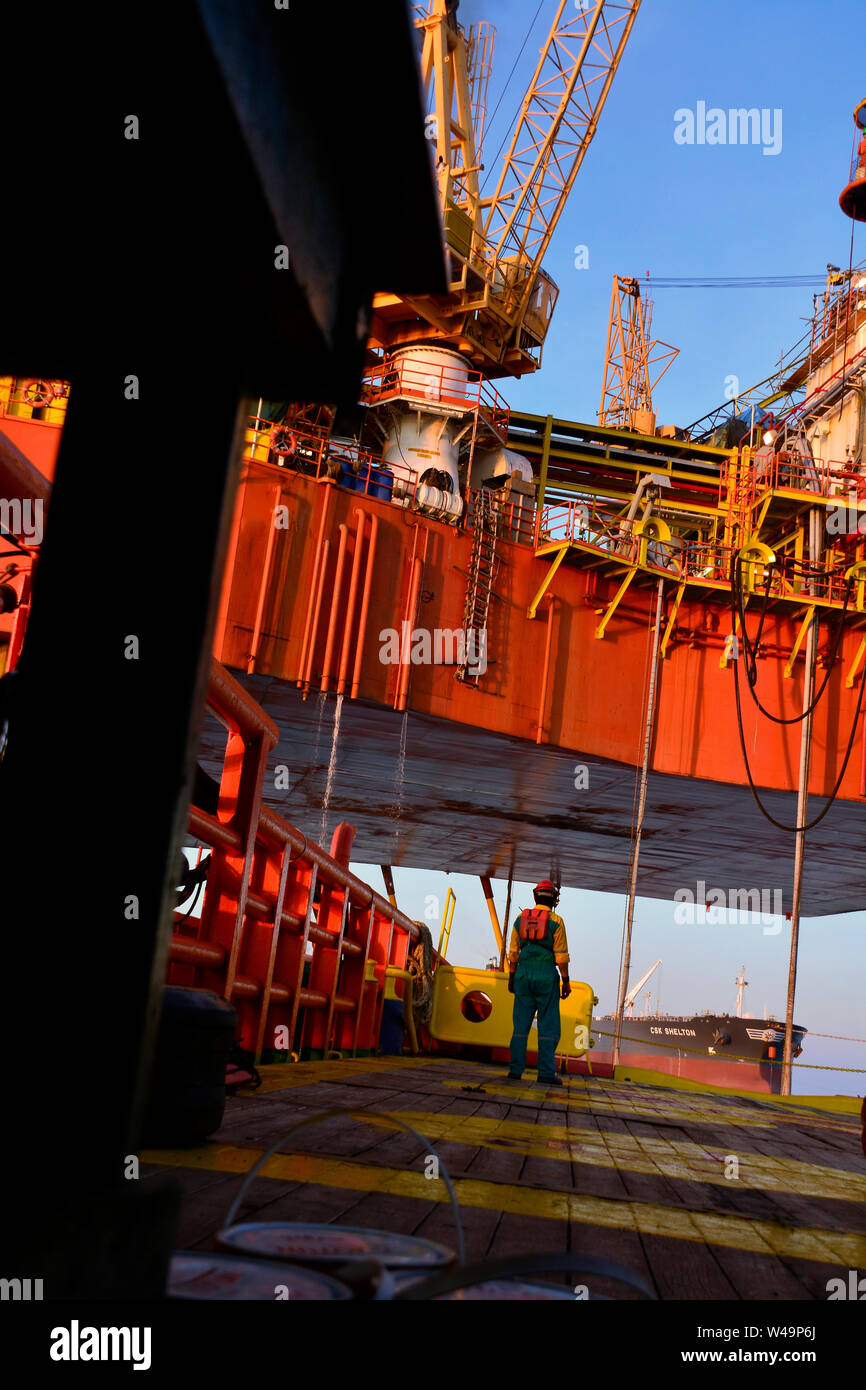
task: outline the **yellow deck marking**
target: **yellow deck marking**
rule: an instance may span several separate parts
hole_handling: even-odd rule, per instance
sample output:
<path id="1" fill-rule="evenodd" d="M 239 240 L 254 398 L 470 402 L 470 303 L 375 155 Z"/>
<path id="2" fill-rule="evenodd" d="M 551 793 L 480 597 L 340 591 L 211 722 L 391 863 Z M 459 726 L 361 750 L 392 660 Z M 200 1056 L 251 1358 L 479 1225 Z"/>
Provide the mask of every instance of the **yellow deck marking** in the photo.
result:
<path id="1" fill-rule="evenodd" d="M 859 1116 L 861 1103 L 860 1097 L 798 1094 L 787 1096 L 769 1092 L 757 1092 L 742 1088 L 720 1087 L 648 1068 L 622 1066 L 615 1069 L 618 1074 L 614 1079 L 621 1082 L 625 1080 L 638 1085 L 697 1092 L 712 1095 L 728 1096 L 749 1099 L 753 1098 L 785 1108 L 798 1106 Z"/>
<path id="2" fill-rule="evenodd" d="M 674 1123 L 682 1120 L 705 1124 L 771 1128 L 777 1125 L 802 1125 L 807 1122 L 810 1128 L 839 1131 L 854 1135 L 859 1134 L 859 1126 L 840 1117 L 831 1119 L 815 1115 L 803 1116 L 776 1109 L 769 1099 L 761 1111 L 739 1106 L 732 1100 L 731 1104 L 712 1106 L 705 1097 L 693 1100 L 684 1092 L 674 1092 L 658 1097 L 644 1094 L 642 1088 L 619 1087 L 589 1092 L 584 1083 L 577 1087 L 567 1081 L 562 1090 L 544 1091 L 533 1083 L 518 1086 L 503 1084 L 501 1071 L 491 1080 L 484 1080 L 485 1093 L 498 1099 L 518 1099 L 546 1105 L 588 1110 L 596 1114 L 638 1119 L 645 1117 L 665 1120 Z M 450 1088 L 461 1088 L 464 1083 L 448 1078 L 439 1083 Z"/>
<path id="3" fill-rule="evenodd" d="M 432 1140 L 442 1139 L 470 1146 L 520 1152 L 527 1156 L 568 1160 L 582 1164 L 710 1183 L 737 1189 L 768 1190 L 852 1201 L 866 1201 L 866 1177 L 851 1171 L 721 1147 L 715 1150 L 687 1141 L 672 1141 L 662 1138 L 638 1138 L 634 1136 L 474 1116 L 461 1116 L 399 1111 L 393 1116 L 413 1125 Z M 384 1115 L 369 1112 L 360 1123 L 396 1131 L 397 1127 Z M 725 1161 L 735 1155 L 740 1164 L 737 1180 L 724 1177 Z"/>
<path id="4" fill-rule="evenodd" d="M 463 1080 L 450 1076 L 435 1079 L 435 1084 L 459 1090 L 470 1080 L 484 1082 L 485 1092 L 493 1096 L 585 1110 L 602 1115 L 636 1118 L 662 1118 L 673 1123 L 686 1119 L 696 1123 L 738 1125 L 751 1128 L 804 1123 L 803 1115 L 793 1114 L 779 1103 L 780 1098 L 758 1096 L 762 1110 L 736 1105 L 736 1096 L 730 1103 L 714 1105 L 707 1095 L 672 1090 L 659 1095 L 645 1086 L 614 1083 L 598 1078 L 567 1079 L 562 1090 L 544 1092 L 529 1079 L 521 1086 L 504 1085 L 502 1069 L 435 1056 L 407 1058 L 381 1057 L 271 1064 L 260 1067 L 263 1083 L 255 1092 L 239 1093 L 241 1102 L 265 1095 L 331 1081 L 339 1081 L 385 1073 L 398 1085 L 400 1072 L 422 1066 L 459 1066 L 466 1069 Z M 858 1123 L 828 1116 L 808 1115 L 809 1127 L 859 1134 Z"/>
<path id="5" fill-rule="evenodd" d="M 728 1124 L 732 1123 L 752 1126 L 773 1127 L 777 1118 L 725 1109 L 714 1109 L 704 1106 L 699 1111 L 696 1107 L 682 1104 L 678 1092 L 675 1100 L 658 1103 L 628 1093 L 621 1096 L 585 1095 L 568 1091 L 567 1085 L 560 1091 L 546 1093 L 534 1085 L 527 1087 L 484 1082 L 485 1092 L 492 1097 L 525 1100 L 550 1107 L 585 1109 L 598 1114 L 638 1119 L 642 1117 L 663 1118 L 672 1122 L 687 1120 L 697 1123 Z M 463 1083 L 445 1079 L 443 1086 L 460 1088 Z"/>
<path id="6" fill-rule="evenodd" d="M 650 1203 L 550 1191 L 489 1181 L 456 1177 L 453 1182 L 459 1205 L 616 1229 L 706 1243 L 758 1253 L 820 1261 L 854 1269 L 866 1266 L 866 1236 L 811 1227 L 792 1228 L 783 1224 L 716 1213 L 696 1212 Z M 449 1202 L 444 1182 L 425 1178 L 423 1172 L 310 1155 L 275 1154 L 263 1167 L 260 1176 L 285 1182 L 309 1182 L 367 1193 L 378 1192 L 430 1202 Z M 146 1150 L 140 1155 L 143 1163 L 235 1173 L 247 1172 L 265 1149 L 214 1144 L 188 1150 Z"/>

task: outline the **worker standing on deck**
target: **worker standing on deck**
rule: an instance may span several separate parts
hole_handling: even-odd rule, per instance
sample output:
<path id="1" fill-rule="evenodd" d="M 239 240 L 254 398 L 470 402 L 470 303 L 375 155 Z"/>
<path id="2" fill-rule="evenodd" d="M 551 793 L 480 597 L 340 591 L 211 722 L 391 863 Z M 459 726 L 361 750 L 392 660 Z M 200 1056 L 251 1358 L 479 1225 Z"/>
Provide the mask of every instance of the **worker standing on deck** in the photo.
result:
<path id="1" fill-rule="evenodd" d="M 527 1044 L 533 1016 L 537 1013 L 538 1043 L 538 1082 L 547 1085 L 563 1085 L 555 1070 L 555 1055 L 561 1032 L 559 1001 L 568 997 L 571 991 L 568 972 L 569 957 L 564 922 L 553 910 L 558 904 L 559 892 L 551 880 L 541 880 L 534 889 L 535 909 L 524 909 L 513 924 L 508 955 L 509 967 L 509 991 L 515 995 L 510 1056 L 509 1080 L 519 1080 L 526 1065 Z"/>

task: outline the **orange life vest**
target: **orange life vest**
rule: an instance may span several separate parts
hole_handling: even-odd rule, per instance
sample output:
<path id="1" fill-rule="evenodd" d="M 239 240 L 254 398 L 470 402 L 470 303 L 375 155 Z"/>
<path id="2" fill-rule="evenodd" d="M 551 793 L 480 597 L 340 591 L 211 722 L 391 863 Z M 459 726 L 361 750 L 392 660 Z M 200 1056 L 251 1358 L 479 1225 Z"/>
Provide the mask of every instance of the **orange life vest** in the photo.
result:
<path id="1" fill-rule="evenodd" d="M 519 919 L 518 934 L 521 942 L 545 944 L 550 908 L 538 907 L 523 910 Z"/>

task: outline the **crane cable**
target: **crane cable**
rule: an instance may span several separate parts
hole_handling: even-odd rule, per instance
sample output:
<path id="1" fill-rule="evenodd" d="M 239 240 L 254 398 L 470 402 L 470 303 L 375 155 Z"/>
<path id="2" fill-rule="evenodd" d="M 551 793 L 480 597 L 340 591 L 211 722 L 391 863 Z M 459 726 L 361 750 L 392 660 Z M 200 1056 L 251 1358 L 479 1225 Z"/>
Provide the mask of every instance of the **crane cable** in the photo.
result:
<path id="1" fill-rule="evenodd" d="M 775 819 L 766 809 L 760 799 L 751 771 L 745 740 L 742 717 L 739 681 L 739 661 L 735 652 L 732 663 L 733 667 L 739 740 L 751 793 L 762 815 L 776 827 L 786 832 L 797 834 L 806 832 L 818 825 L 830 809 L 836 798 L 850 759 L 862 706 L 864 691 L 866 687 L 866 661 L 864 663 L 856 709 L 844 758 L 837 780 L 820 813 L 812 820 L 801 826 L 789 826 Z M 733 587 L 733 565 L 732 567 L 732 617 L 736 620 L 736 608 Z"/>
<path id="2" fill-rule="evenodd" d="M 638 855 L 640 830 L 638 811 L 639 789 L 642 779 L 642 766 L 636 763 L 628 864 L 628 888 L 624 905 L 617 982 L 617 1018 L 621 1027 L 620 996 L 624 999 L 629 980 L 623 981 L 623 969 L 629 932 L 629 905 L 632 900 L 632 879 L 636 883 L 636 860 Z M 654 626 L 653 610 L 650 604 L 648 611 L 644 682 L 640 723 L 643 728 L 649 718 L 650 706 L 650 694 L 653 678 L 651 645 Z"/>
<path id="3" fill-rule="evenodd" d="M 491 116 L 487 124 L 487 131 L 492 130 L 493 122 L 513 76 L 541 10 L 544 0 L 540 0 L 534 16 L 530 23 L 519 51 Z M 522 108 L 522 100 L 521 106 L 506 132 L 481 186 L 479 193 L 483 193 L 494 167 L 498 164 L 499 157 L 509 136 L 514 130 Z"/>
<path id="4" fill-rule="evenodd" d="M 652 277 L 653 289 L 672 289 L 767 288 L 805 288 L 823 285 L 827 276 L 805 274 L 801 275 L 758 276 L 738 276 Z"/>

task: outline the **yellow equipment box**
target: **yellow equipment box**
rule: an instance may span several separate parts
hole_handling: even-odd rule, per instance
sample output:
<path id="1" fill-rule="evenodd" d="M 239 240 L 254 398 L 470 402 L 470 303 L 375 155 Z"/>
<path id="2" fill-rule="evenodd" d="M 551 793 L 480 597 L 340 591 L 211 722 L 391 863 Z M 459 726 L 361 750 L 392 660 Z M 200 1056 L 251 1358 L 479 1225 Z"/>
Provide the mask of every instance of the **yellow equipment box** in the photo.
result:
<path id="1" fill-rule="evenodd" d="M 433 1010 L 430 1032 L 435 1039 L 445 1042 L 508 1049 L 512 1035 L 513 996 L 508 993 L 508 972 L 453 966 L 440 960 L 434 977 Z M 591 1038 L 592 1008 L 598 1001 L 589 984 L 572 980 L 570 997 L 560 1002 L 561 1038 L 556 1054 L 571 1057 L 582 1057 L 594 1043 Z M 537 1031 L 533 1022 L 528 1043 L 529 1051 L 537 1051 Z"/>

